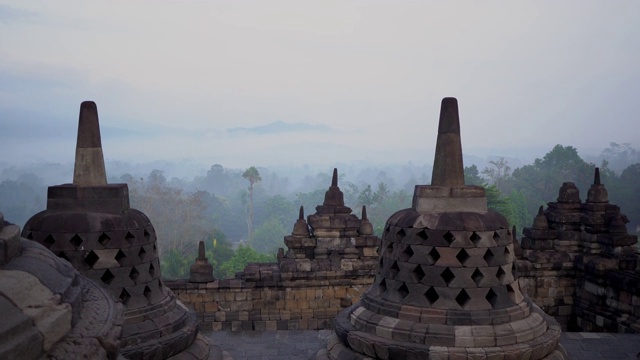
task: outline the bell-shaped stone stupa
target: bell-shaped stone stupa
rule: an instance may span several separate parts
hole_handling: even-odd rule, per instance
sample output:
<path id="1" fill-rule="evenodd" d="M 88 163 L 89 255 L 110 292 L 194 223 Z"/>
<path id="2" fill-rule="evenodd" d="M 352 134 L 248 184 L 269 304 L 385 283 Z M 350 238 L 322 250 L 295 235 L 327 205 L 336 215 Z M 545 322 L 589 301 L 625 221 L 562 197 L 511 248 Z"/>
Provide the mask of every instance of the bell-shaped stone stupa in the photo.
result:
<path id="1" fill-rule="evenodd" d="M 107 184 L 96 104 L 89 101 L 81 103 L 73 183 L 48 187 L 47 209 L 33 216 L 24 226 L 22 236 L 42 244 L 58 256 L 67 260 L 84 275 L 108 290 L 115 299 L 120 300 L 125 307 L 122 335 L 121 354 L 130 359 L 146 358 L 163 359 L 180 353 L 189 354 L 191 358 L 206 358 L 209 352 L 207 344 L 197 336 L 197 322 L 194 314 L 178 301 L 170 290 L 162 284 L 155 231 L 148 217 L 140 211 L 130 208 L 127 184 Z"/>
<path id="2" fill-rule="evenodd" d="M 374 283 L 359 302 L 341 312 L 335 320 L 335 336 L 329 340 L 326 353 L 318 355 L 334 359 L 355 359 L 368 357 L 377 359 L 436 358 L 562 359 L 567 356 L 559 345 L 560 326 L 521 293 L 516 277 L 513 237 L 506 219 L 498 213 L 488 209 L 484 188 L 476 186 L 465 186 L 464 180 L 457 99 L 445 98 L 442 103 L 432 181 L 432 185 L 416 185 L 412 207 L 397 212 L 388 219 L 383 232 L 378 271 Z"/>

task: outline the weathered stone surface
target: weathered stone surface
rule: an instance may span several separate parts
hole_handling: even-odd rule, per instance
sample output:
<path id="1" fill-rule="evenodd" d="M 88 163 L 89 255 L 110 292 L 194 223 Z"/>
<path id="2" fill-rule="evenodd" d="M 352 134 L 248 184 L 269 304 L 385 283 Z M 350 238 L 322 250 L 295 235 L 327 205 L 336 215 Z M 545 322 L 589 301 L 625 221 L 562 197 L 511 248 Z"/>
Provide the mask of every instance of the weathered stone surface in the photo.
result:
<path id="1" fill-rule="evenodd" d="M 94 102 L 84 102 L 81 107 L 73 184 L 67 184 L 50 187 L 48 193 L 47 210 L 34 215 L 25 225 L 23 236 L 43 245 L 60 257 L 69 260 L 73 266 L 110 292 L 112 296 L 125 306 L 122 345 L 122 353 L 131 358 L 165 358 L 179 353 L 187 348 L 194 340 L 197 334 L 195 315 L 185 308 L 162 283 L 155 231 L 148 217 L 140 211 L 130 208 L 127 184 L 107 184 L 101 147 L 97 110 Z M 193 280 L 208 281 L 214 279 L 205 273 L 211 270 L 203 256 L 199 256 Z M 63 281 L 49 281 L 47 276 L 40 270 L 45 283 L 63 283 Z M 90 341 L 85 344 L 88 349 L 95 349 Z"/>
<path id="2" fill-rule="evenodd" d="M 508 353 L 514 358 L 543 359 L 555 351 L 560 332 L 554 320 L 543 313 L 522 294 L 516 277 L 514 239 L 506 219 L 498 213 L 487 210 L 484 189 L 477 187 L 465 187 L 464 182 L 456 99 L 445 98 L 442 105 L 432 184 L 416 186 L 412 208 L 399 211 L 390 217 L 383 233 L 378 270 L 374 283 L 358 302 L 339 313 L 334 324 L 340 344 L 328 346 L 326 354 L 329 359 L 354 359 L 369 356 L 376 358 L 486 358 L 488 352 L 494 358 Z M 574 193 L 566 189 L 563 201 L 572 202 Z M 531 356 L 534 347 L 538 350 Z"/>

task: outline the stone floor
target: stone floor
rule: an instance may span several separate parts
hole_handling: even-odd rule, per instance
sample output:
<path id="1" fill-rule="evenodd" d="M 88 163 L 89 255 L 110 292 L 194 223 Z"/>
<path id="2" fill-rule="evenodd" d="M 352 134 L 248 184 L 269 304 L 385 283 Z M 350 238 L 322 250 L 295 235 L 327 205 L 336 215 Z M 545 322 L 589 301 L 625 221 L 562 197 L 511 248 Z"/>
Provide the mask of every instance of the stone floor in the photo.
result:
<path id="1" fill-rule="evenodd" d="M 233 332 L 214 332 L 205 334 L 217 346 L 223 350 L 222 354 L 218 351 L 211 354 L 210 360 L 302 360 L 315 359 L 316 352 L 326 346 L 326 341 L 331 334 L 330 330 L 299 330 L 295 331 L 255 331 Z M 571 358 L 579 360 L 604 359 L 640 359 L 640 335 L 599 333 L 563 333 L 561 342 Z"/>

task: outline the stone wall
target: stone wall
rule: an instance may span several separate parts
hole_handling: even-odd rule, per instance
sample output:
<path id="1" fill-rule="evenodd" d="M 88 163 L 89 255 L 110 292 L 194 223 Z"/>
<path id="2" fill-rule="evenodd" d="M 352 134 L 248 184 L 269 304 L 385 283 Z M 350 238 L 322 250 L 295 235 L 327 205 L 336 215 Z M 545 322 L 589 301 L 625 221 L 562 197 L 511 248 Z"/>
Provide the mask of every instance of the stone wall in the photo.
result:
<path id="1" fill-rule="evenodd" d="M 340 279 L 331 278 L 302 281 L 292 281 L 250 282 L 239 279 L 218 280 L 207 283 L 190 283 L 185 280 L 168 280 L 164 283 L 176 294 L 181 301 L 195 310 L 202 330 L 224 331 L 259 330 L 329 329 L 333 327 L 333 320 L 339 311 L 357 301 L 374 280 L 371 275 Z"/>
<path id="2" fill-rule="evenodd" d="M 629 221 L 616 205 L 609 204 L 607 192 L 600 180 L 597 168 L 594 183 L 589 189 L 585 203 L 580 200 L 579 191 L 573 183 L 563 183 L 557 201 L 549 203 L 545 211 L 542 206 L 531 227 L 523 228 L 522 252 L 517 262 L 520 285 L 521 289 L 548 314 L 556 318 L 564 330 L 579 331 L 634 333 L 640 332 L 640 273 L 638 269 L 637 236 L 628 234 L 626 225 Z"/>

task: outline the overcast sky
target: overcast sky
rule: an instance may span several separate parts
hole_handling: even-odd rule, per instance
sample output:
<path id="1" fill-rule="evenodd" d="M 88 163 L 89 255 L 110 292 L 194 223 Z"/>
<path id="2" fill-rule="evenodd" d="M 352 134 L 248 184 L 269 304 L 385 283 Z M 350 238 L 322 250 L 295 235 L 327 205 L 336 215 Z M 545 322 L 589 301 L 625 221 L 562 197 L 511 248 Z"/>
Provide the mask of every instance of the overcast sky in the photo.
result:
<path id="1" fill-rule="evenodd" d="M 198 161 L 240 167 L 364 160 L 433 162 L 440 99 L 450 95 L 459 99 L 464 152 L 482 155 L 512 155 L 536 148 L 540 157 L 558 143 L 577 147 L 583 153 L 604 148 L 612 141 L 640 146 L 640 1 L 344 1 L 48 1 L 0 1 L 0 151 L 3 157 L 28 162 L 46 161 L 65 162 L 73 161 L 79 104 L 84 100 L 93 100 L 98 104 L 106 160 L 141 161 L 160 159 Z"/>

